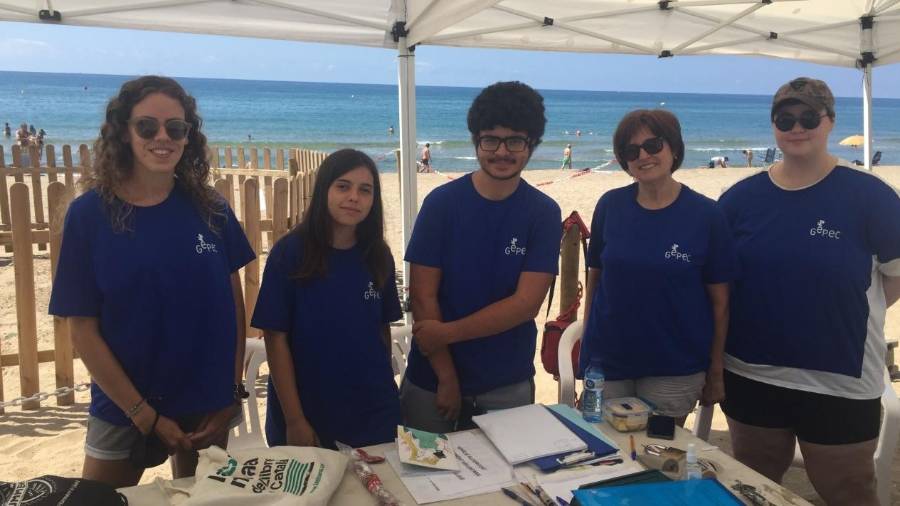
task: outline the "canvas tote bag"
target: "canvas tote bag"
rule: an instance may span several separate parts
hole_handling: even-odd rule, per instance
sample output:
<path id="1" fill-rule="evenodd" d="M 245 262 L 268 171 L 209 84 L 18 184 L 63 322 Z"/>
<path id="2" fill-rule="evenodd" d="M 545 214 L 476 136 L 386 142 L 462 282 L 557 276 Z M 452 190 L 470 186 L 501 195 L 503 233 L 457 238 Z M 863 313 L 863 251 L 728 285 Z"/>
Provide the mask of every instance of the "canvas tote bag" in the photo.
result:
<path id="1" fill-rule="evenodd" d="M 266 505 L 325 506 L 340 484 L 347 465 L 347 457 L 337 452 L 321 448 L 285 446 L 281 447 L 248 449 L 231 452 L 214 446 L 199 452 L 196 480 L 191 487 L 178 488 L 167 483 L 162 485 L 171 504 L 181 506 L 246 506 Z"/>

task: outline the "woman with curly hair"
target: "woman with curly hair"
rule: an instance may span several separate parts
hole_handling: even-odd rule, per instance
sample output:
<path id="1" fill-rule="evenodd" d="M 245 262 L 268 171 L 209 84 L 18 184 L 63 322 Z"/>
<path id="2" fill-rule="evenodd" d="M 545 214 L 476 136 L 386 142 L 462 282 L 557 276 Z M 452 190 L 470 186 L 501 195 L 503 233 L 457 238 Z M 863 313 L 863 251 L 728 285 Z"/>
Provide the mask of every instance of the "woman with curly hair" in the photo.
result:
<path id="1" fill-rule="evenodd" d="M 245 323 L 239 270 L 255 256 L 233 212 L 208 184 L 210 167 L 195 101 L 174 79 L 145 76 L 125 83 L 107 107 L 105 121 L 94 147 L 95 161 L 92 173 L 81 182 L 86 192 L 73 201 L 66 216 L 63 241 L 48 312 L 67 319 L 72 341 L 92 377 L 92 395 L 82 476 L 119 487 L 137 484 L 145 468 L 163 464 L 167 454 L 174 455 L 171 464 L 175 478 L 194 474 L 198 450 L 214 444 L 225 447 L 230 422 L 238 415 Z"/>

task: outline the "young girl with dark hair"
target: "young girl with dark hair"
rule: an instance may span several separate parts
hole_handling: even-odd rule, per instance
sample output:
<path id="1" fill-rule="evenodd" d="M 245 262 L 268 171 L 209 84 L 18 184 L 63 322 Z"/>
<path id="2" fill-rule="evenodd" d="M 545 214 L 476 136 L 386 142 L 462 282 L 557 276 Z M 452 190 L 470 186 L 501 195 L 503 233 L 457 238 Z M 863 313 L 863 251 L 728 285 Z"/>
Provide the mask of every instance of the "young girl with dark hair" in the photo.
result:
<path id="1" fill-rule="evenodd" d="M 379 176 L 373 159 L 358 150 L 342 149 L 328 156 L 319 167 L 311 202 L 300 224 L 273 247 L 267 262 L 251 326 L 264 330 L 270 372 L 266 433 L 269 445 L 321 446 L 334 449 L 336 440 L 357 447 L 394 440 L 401 418 L 398 391 L 391 368 L 389 323 L 402 317 L 395 281 L 393 259 L 383 236 L 384 224 Z"/>
<path id="2" fill-rule="evenodd" d="M 125 83 L 108 105 L 99 137 L 94 147 L 95 160 L 91 174 L 81 181 L 86 193 L 72 202 L 66 217 L 61 251 L 48 312 L 66 318 L 73 343 L 93 379 L 83 476 L 119 487 L 137 484 L 145 468 L 162 464 L 171 453 L 174 478 L 194 475 L 198 449 L 226 445 L 228 426 L 239 413 L 236 386 L 241 383 L 245 319 L 239 270 L 256 256 L 227 203 L 210 187 L 206 145 L 195 101 L 176 81 L 165 77 L 145 76 Z"/>

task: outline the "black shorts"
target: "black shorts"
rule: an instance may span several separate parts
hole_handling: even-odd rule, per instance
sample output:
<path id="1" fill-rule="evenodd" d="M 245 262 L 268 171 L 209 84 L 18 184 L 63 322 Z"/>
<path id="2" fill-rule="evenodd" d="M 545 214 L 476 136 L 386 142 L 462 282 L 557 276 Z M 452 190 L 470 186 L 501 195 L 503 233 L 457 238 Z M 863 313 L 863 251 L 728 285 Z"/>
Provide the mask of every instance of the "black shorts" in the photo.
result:
<path id="1" fill-rule="evenodd" d="M 799 440 L 816 444 L 831 445 L 851 444 L 872 440 L 879 436 L 881 411 L 880 398 L 864 400 L 851 399 L 781 387 L 753 380 L 725 370 L 724 379 L 726 399 L 721 404 L 723 411 L 731 418 L 745 424 L 760 427 L 792 430 Z"/>

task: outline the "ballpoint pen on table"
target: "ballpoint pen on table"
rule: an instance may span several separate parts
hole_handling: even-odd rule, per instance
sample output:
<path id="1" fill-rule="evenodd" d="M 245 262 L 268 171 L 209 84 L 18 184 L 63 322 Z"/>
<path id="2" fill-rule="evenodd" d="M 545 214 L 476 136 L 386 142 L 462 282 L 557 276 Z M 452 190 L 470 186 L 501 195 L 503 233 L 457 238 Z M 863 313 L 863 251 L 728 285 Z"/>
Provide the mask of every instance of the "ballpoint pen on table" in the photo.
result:
<path id="1" fill-rule="evenodd" d="M 533 506 L 533 504 L 522 497 L 510 489 L 506 488 L 501 488 L 501 490 L 505 495 L 519 503 L 522 506 Z"/>
<path id="2" fill-rule="evenodd" d="M 541 504 L 545 506 L 557 506 L 556 502 L 538 485 L 532 485 L 527 482 L 521 482 L 522 485 L 538 498 Z"/>
<path id="3" fill-rule="evenodd" d="M 635 444 L 633 435 L 629 435 L 630 443 L 630 448 L 631 452 L 630 454 L 631 458 L 633 461 L 637 459 L 637 456 L 635 448 Z"/>

